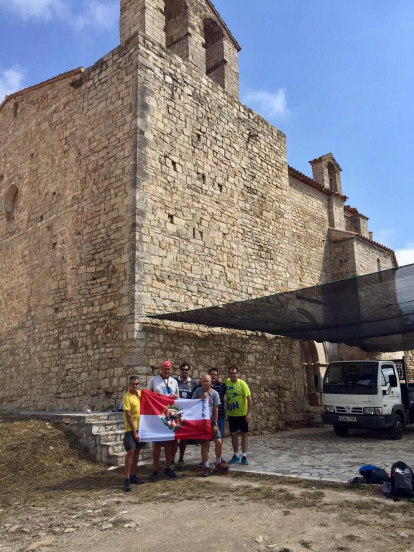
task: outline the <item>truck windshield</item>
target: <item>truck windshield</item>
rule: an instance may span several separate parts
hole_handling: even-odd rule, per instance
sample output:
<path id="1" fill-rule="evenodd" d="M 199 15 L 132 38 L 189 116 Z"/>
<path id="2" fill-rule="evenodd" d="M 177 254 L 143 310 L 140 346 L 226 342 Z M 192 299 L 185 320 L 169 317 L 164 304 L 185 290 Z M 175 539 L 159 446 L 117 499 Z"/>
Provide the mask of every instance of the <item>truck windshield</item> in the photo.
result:
<path id="1" fill-rule="evenodd" d="M 361 394 L 376 395 L 378 391 L 377 389 L 378 375 L 378 362 L 368 363 L 359 363 L 351 362 L 349 363 L 334 363 L 330 364 L 325 375 L 323 389 L 324 393 L 339 394 Z"/>

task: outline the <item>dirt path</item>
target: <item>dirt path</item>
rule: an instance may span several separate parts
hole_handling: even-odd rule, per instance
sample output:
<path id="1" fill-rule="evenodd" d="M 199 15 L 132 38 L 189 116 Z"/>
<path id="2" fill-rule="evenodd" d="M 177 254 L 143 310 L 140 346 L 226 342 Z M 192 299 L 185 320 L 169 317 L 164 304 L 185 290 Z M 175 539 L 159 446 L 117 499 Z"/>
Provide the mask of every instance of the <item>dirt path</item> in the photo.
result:
<path id="1" fill-rule="evenodd" d="M 179 471 L 177 481 L 161 480 L 155 485 L 148 481 L 149 468 L 139 468 L 147 483 L 126 494 L 122 491 L 123 475 L 121 469 L 109 471 L 108 467 L 93 463 L 76 441 L 45 421 L 9 418 L 0 424 L 0 552 L 29 552 L 35 550 L 55 552 L 162 552 L 166 549 L 176 552 L 221 551 L 298 551 L 414 552 L 413 505 L 407 502 L 394 503 L 382 497 L 380 489 L 370 485 L 359 488 L 309 482 L 304 480 L 238 473 L 234 470 L 228 475 L 204 479 L 199 477 L 200 469 Z"/>
<path id="2" fill-rule="evenodd" d="M 158 552 L 166 548 L 183 552 L 193 552 L 199 548 L 229 552 L 244 550 L 251 551 L 274 550 L 278 552 L 292 550 L 376 552 L 409 551 L 414 535 L 412 527 L 412 505 L 405 503 L 395 503 L 359 490 L 341 490 L 307 486 L 302 483 L 285 485 L 279 481 L 226 477 L 212 477 L 208 480 L 193 476 L 174 482 L 162 481 L 156 486 L 148 483 L 129 494 L 106 495 L 92 502 L 82 497 L 32 509 L 29 515 L 18 504 L 19 512 L 7 512 L 0 529 L 2 540 L 0 551 L 14 552 L 37 549 L 64 552 L 96 552 L 133 551 Z"/>

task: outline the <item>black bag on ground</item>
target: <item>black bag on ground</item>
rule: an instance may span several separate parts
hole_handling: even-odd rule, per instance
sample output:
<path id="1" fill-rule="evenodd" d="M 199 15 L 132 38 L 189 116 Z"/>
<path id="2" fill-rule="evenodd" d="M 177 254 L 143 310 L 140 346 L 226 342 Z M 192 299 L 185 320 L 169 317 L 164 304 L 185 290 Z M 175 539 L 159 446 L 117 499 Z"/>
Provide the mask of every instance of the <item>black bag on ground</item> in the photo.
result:
<path id="1" fill-rule="evenodd" d="M 383 488 L 384 494 L 394 497 L 399 497 L 414 498 L 414 477 L 413 470 L 408 465 L 400 461 L 395 463 L 394 463 L 391 469 L 391 475 L 390 482 L 386 488 Z"/>

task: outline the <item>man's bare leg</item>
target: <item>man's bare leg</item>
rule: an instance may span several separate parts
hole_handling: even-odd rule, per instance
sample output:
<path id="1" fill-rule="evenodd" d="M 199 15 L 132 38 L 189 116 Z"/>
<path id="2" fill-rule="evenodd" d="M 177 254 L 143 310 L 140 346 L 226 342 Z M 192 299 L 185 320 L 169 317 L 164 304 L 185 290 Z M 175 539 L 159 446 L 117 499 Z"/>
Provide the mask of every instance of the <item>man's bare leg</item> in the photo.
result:
<path id="1" fill-rule="evenodd" d="M 217 464 L 221 462 L 222 450 L 222 441 L 221 439 L 217 439 L 214 441 L 215 447 L 216 464 Z"/>
<path id="2" fill-rule="evenodd" d="M 154 471 L 158 472 L 159 466 L 159 462 L 161 450 L 161 444 L 159 443 L 153 443 L 153 467 Z"/>
<path id="3" fill-rule="evenodd" d="M 185 453 L 187 445 L 187 440 L 180 440 L 179 448 L 180 450 L 180 459 L 183 460 L 184 458 Z"/>
<path id="4" fill-rule="evenodd" d="M 247 432 L 243 433 L 242 431 L 241 436 L 241 443 L 242 453 L 247 454 L 248 450 L 248 434 Z"/>
<path id="5" fill-rule="evenodd" d="M 171 461 L 173 457 L 173 453 L 175 441 L 170 441 L 169 442 L 165 442 L 165 446 L 164 444 L 165 449 L 166 467 L 167 468 L 169 468 Z"/>
<path id="6" fill-rule="evenodd" d="M 139 448 L 134 451 L 133 452 L 130 469 L 130 476 L 135 475 L 137 468 L 138 462 L 139 460 L 140 450 Z"/>
<path id="7" fill-rule="evenodd" d="M 176 455 L 178 448 L 178 441 L 174 441 L 173 444 L 172 460 L 175 464 Z M 181 445 L 181 442 L 180 443 Z"/>
<path id="8" fill-rule="evenodd" d="M 202 461 L 203 461 L 205 465 L 206 461 L 208 464 L 208 455 L 209 441 L 201 441 L 200 444 Z"/>
<path id="9" fill-rule="evenodd" d="M 238 432 L 237 431 L 231 433 L 232 446 L 233 448 L 234 454 L 238 454 L 239 446 L 238 436 Z"/>
<path id="10" fill-rule="evenodd" d="M 129 479 L 130 476 L 132 472 L 132 466 L 134 453 L 135 451 L 130 450 L 126 452 L 125 463 L 125 479 Z"/>

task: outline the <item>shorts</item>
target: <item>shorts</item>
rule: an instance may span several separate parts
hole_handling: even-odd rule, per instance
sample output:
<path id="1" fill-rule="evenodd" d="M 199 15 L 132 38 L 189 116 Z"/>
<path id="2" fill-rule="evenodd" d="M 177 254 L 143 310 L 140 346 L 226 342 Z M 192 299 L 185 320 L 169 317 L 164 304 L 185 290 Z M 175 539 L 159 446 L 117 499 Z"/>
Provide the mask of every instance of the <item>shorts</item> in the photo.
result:
<path id="1" fill-rule="evenodd" d="M 129 431 L 125 433 L 123 443 L 124 447 L 127 452 L 133 450 L 131 451 L 139 450 L 145 448 L 146 444 L 146 443 L 141 442 L 134 439 L 133 432 Z"/>
<path id="2" fill-rule="evenodd" d="M 212 438 L 210 440 L 211 441 L 219 440 L 223 437 L 221 437 L 220 429 L 218 427 L 217 433 L 215 433 L 213 432 Z M 209 440 L 205 439 L 206 440 L 200 440 L 200 443 L 209 441 Z"/>
<path id="3" fill-rule="evenodd" d="M 248 426 L 248 422 L 246 422 L 245 416 L 229 416 L 228 419 L 229 423 L 229 427 L 230 433 L 236 432 L 239 430 L 243 433 L 247 433 L 249 430 Z"/>

